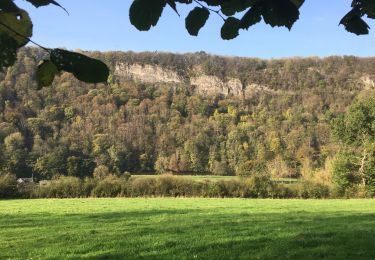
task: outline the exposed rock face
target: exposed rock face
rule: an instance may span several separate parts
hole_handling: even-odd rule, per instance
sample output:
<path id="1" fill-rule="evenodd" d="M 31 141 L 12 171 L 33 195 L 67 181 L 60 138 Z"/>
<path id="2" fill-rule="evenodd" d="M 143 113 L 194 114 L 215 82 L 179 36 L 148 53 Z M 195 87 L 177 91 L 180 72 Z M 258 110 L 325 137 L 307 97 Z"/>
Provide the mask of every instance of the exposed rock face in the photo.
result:
<path id="1" fill-rule="evenodd" d="M 226 95 L 228 94 L 228 90 L 223 81 L 221 81 L 218 77 L 214 76 L 201 75 L 203 76 L 195 77 L 190 79 L 190 84 L 194 87 L 194 91 L 199 94 L 205 94 L 209 95 L 216 94 L 221 94 Z"/>
<path id="2" fill-rule="evenodd" d="M 115 65 L 115 70 L 114 75 L 119 76 L 129 79 L 146 83 L 181 83 L 182 81 L 176 72 L 158 66 L 134 64 L 119 63 Z"/>
<path id="3" fill-rule="evenodd" d="M 243 95 L 243 85 L 239 79 L 233 78 L 231 80 L 230 78 L 226 84 L 228 88 L 228 93 L 237 96 Z"/>
<path id="4" fill-rule="evenodd" d="M 138 81 L 145 83 L 184 83 L 192 86 L 193 91 L 198 94 L 205 95 L 215 95 L 220 94 L 226 96 L 230 94 L 237 96 L 250 96 L 255 93 L 261 92 L 276 93 L 276 91 L 265 86 L 255 84 L 251 84 L 244 87 L 241 81 L 237 78 L 229 78 L 224 81 L 217 76 L 205 75 L 195 76 L 190 78 L 190 82 L 185 82 L 177 73 L 172 70 L 166 69 L 159 66 L 151 65 L 130 64 L 122 63 L 118 63 L 115 68 L 115 75 L 128 79 Z"/>
<path id="5" fill-rule="evenodd" d="M 220 94 L 225 95 L 232 94 L 235 96 L 239 96 L 243 95 L 243 86 L 240 80 L 235 78 L 231 78 L 226 82 L 224 82 L 216 76 L 212 76 L 202 75 L 203 76 L 195 77 L 190 79 L 190 83 L 194 88 L 195 92 L 199 94 Z"/>
<path id="6" fill-rule="evenodd" d="M 363 76 L 362 78 L 361 76 L 361 80 L 360 78 L 362 84 L 363 84 L 365 89 L 375 89 L 375 82 L 368 76 Z"/>

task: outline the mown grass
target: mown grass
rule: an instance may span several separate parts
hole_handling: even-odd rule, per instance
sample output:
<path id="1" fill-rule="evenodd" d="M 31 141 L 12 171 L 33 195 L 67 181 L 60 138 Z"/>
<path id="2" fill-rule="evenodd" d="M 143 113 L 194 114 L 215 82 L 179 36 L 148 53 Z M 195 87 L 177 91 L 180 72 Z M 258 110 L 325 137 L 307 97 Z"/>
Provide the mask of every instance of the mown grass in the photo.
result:
<path id="1" fill-rule="evenodd" d="M 281 259 L 287 258 L 308 259 L 324 258 L 329 259 L 375 259 L 375 200 L 259 200 L 237 199 L 178 199 L 170 198 L 138 199 L 78 199 L 52 200 L 22 200 L 0 201 L 0 259 L 25 259 L 30 258 L 37 259 L 84 258 L 131 259 L 137 258 L 152 259 Z"/>

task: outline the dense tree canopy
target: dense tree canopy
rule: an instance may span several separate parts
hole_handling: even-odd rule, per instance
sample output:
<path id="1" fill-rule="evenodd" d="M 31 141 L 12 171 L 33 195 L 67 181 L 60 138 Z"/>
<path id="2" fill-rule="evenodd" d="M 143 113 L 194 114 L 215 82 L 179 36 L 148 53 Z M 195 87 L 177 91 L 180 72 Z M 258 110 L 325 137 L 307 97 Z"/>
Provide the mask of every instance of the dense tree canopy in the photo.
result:
<path id="1" fill-rule="evenodd" d="M 274 60 L 217 57 L 202 53 L 179 55 L 164 53 L 85 53 L 90 56 L 105 61 L 114 72 L 117 64 L 137 64 L 141 67 L 154 66 L 175 71 L 183 81 L 179 83 L 146 83 L 130 79 L 117 74 L 111 75 L 108 84 L 87 85 L 77 80 L 69 73 L 61 73 L 52 84 L 53 88 L 38 89 L 33 69 L 43 58 L 43 51 L 33 48 L 24 48 L 18 52 L 18 62 L 4 73 L 0 73 L 0 174 L 10 173 L 19 177 L 32 176 L 41 179 L 51 179 L 61 176 L 88 177 L 93 176 L 102 177 L 110 174 L 122 176 L 126 173 L 162 172 L 226 175 L 251 176 L 266 172 L 274 178 L 290 178 L 311 179 L 330 184 L 331 177 L 346 192 L 362 184 L 364 175 L 365 185 L 375 195 L 374 160 L 374 98 L 375 58 L 340 57 Z M 268 88 L 256 88 L 242 95 L 198 94 L 188 78 L 194 75 L 209 75 L 220 79 L 237 78 L 245 85 L 266 86 Z M 335 161 L 333 172 L 329 166 Z"/>
<path id="2" fill-rule="evenodd" d="M 359 184 L 364 188 L 370 189 L 372 193 L 375 192 L 374 182 L 375 184 L 375 95 L 371 95 L 362 97 L 350 106 L 346 113 L 337 118 L 333 122 L 333 133 L 342 143 L 342 147 L 334 163 L 334 180 L 341 188 L 342 192 L 346 192 Z"/>
<path id="3" fill-rule="evenodd" d="M 178 4 L 184 4 L 193 6 L 192 10 L 186 18 L 186 28 L 190 35 L 198 35 L 199 31 L 205 24 L 211 14 L 218 15 L 223 19 L 223 25 L 221 29 L 221 37 L 227 41 L 238 36 L 241 29 L 246 30 L 256 23 L 263 21 L 272 26 L 283 26 L 291 29 L 293 25 L 299 18 L 299 9 L 303 4 L 305 0 L 134 0 L 129 11 L 130 22 L 139 30 L 146 31 L 155 26 L 167 5 L 173 9 L 178 14 Z M 108 67 L 100 61 L 88 57 L 81 54 L 58 49 L 48 49 L 35 43 L 46 51 L 49 55 L 38 67 L 37 79 L 39 87 L 50 85 L 56 75 L 61 71 L 68 71 L 81 81 L 92 83 L 106 82 L 109 75 Z M 0 69 L 14 64 L 16 57 L 17 50 L 31 41 L 33 26 L 27 11 L 21 9 L 11 0 L 1 0 L 0 5 Z M 352 0 L 352 8 L 340 21 L 347 31 L 360 35 L 369 33 L 369 27 L 362 17 L 375 18 L 375 4 L 373 0 Z M 56 5 L 66 11 L 59 3 L 53 0 L 25 0 L 37 7 Z"/>

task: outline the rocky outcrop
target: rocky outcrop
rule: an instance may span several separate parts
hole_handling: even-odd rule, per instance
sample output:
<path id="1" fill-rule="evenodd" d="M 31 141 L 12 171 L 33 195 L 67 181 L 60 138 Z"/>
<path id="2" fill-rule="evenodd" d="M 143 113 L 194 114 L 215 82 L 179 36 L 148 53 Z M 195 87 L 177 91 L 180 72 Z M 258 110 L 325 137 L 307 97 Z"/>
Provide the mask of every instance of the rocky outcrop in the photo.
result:
<path id="1" fill-rule="evenodd" d="M 199 94 L 205 94 L 209 95 L 216 94 L 220 94 L 227 95 L 228 93 L 227 89 L 225 86 L 224 82 L 219 79 L 219 78 L 215 76 L 201 75 L 203 76 L 194 77 L 190 79 L 190 83 L 192 86 L 195 92 Z"/>
<path id="2" fill-rule="evenodd" d="M 364 76 L 360 78 L 360 80 L 364 87 L 364 89 L 375 89 L 375 82 L 368 76 Z"/>
<path id="3" fill-rule="evenodd" d="M 126 78 L 131 80 L 138 81 L 145 83 L 181 83 L 182 81 L 176 72 L 171 70 L 160 67 L 161 66 L 148 65 L 117 63 L 115 67 L 114 75 Z"/>
<path id="4" fill-rule="evenodd" d="M 193 87 L 195 92 L 199 94 L 204 94 L 211 95 L 220 94 L 225 95 L 232 94 L 236 96 L 242 95 L 243 91 L 243 85 L 239 79 L 231 78 L 225 82 L 215 76 L 201 75 L 203 76 L 194 77 L 190 79 L 190 83 Z"/>
<path id="5" fill-rule="evenodd" d="M 276 93 L 276 91 L 265 86 L 257 84 L 250 84 L 244 87 L 241 81 L 237 78 L 228 78 L 224 81 L 217 76 L 207 75 L 192 76 L 188 82 L 185 82 L 177 73 L 172 70 L 163 68 L 163 67 L 152 65 L 147 65 L 119 63 L 115 66 L 115 75 L 124 78 L 145 83 L 172 83 L 174 84 L 179 83 L 189 85 L 195 93 L 203 95 L 215 95 L 220 94 L 225 96 L 229 95 L 240 96 L 250 96 L 256 93 L 262 92 L 265 93 Z"/>
<path id="6" fill-rule="evenodd" d="M 228 89 L 228 94 L 233 94 L 234 96 L 238 96 L 243 95 L 243 85 L 239 79 L 235 78 L 230 78 L 226 84 Z"/>

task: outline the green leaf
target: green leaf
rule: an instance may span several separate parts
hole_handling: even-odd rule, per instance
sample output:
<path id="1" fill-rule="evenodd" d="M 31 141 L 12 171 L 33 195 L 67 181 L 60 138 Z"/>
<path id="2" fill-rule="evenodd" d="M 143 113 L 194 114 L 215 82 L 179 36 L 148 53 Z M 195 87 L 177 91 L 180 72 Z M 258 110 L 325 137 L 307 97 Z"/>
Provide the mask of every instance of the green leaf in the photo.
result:
<path id="1" fill-rule="evenodd" d="M 251 26 L 261 21 L 262 11 L 262 6 L 260 5 L 256 4 L 250 8 L 245 14 L 242 18 L 240 22 L 240 28 L 243 29 L 247 29 Z"/>
<path id="2" fill-rule="evenodd" d="M 38 86 L 38 90 L 42 88 L 43 87 L 51 85 L 55 77 L 58 73 L 59 72 L 57 68 L 54 63 L 49 60 L 45 60 L 39 65 L 37 69 L 36 78 Z"/>
<path id="3" fill-rule="evenodd" d="M 179 14 L 177 10 L 176 3 L 174 0 L 166 0 L 167 4 L 179 15 Z"/>
<path id="4" fill-rule="evenodd" d="M 30 18 L 27 12 L 21 9 L 17 12 L 0 12 L 0 34 L 6 34 L 17 42 L 19 48 L 27 44 L 32 35 L 32 30 L 33 26 Z"/>
<path id="5" fill-rule="evenodd" d="M 56 1 L 50 0 L 25 0 L 27 1 L 34 5 L 36 7 L 47 6 L 45 5 L 53 4 L 61 7 L 60 4 L 59 5 Z"/>
<path id="6" fill-rule="evenodd" d="M 258 1 L 256 0 L 222 0 L 220 6 L 221 4 L 221 10 L 223 14 L 227 16 L 231 16 L 238 12 L 244 11 L 245 10 L 253 5 Z"/>
<path id="7" fill-rule="evenodd" d="M 0 71 L 2 71 L 4 67 L 8 67 L 14 64 L 17 54 L 17 50 L 19 46 L 15 39 L 14 39 L 8 35 L 0 32 Z"/>
<path id="8" fill-rule="evenodd" d="M 166 4 L 166 0 L 134 0 L 130 8 L 129 12 L 130 20 L 131 24 L 141 31 L 148 31 L 151 27 L 156 25 L 159 19 Z"/>
<path id="9" fill-rule="evenodd" d="M 222 0 L 201 0 L 204 1 L 207 5 L 212 6 L 219 6 L 221 4 Z"/>
<path id="10" fill-rule="evenodd" d="M 19 8 L 14 4 L 13 0 L 1 0 L 0 3 L 0 11 L 9 12 L 18 12 L 19 10 Z"/>
<path id="11" fill-rule="evenodd" d="M 184 4 L 191 4 L 192 2 L 192 0 L 175 0 L 176 2 Z"/>
<path id="12" fill-rule="evenodd" d="M 51 61 L 56 65 L 57 69 L 72 73 L 78 79 L 85 82 L 90 83 L 106 83 L 109 76 L 109 70 L 107 66 L 102 62 L 98 60 L 89 57 L 82 54 L 72 52 L 60 49 L 55 49 L 51 51 Z"/>
<path id="13" fill-rule="evenodd" d="M 348 22 L 345 25 L 346 30 L 357 35 L 367 35 L 369 32 L 370 27 L 369 26 L 362 18 L 358 17 L 352 19 Z"/>
<path id="14" fill-rule="evenodd" d="M 362 9 L 365 14 L 367 14 L 368 17 L 372 19 L 375 19 L 375 1 L 373 0 L 362 0 Z"/>
<path id="15" fill-rule="evenodd" d="M 273 27 L 276 26 L 285 26 L 290 30 L 295 22 L 299 19 L 299 11 L 297 6 L 289 0 L 264 0 L 263 7 L 263 18 L 265 22 Z"/>
<path id="16" fill-rule="evenodd" d="M 0 3 L 0 71 L 3 71 L 3 68 L 13 65 L 16 59 L 17 55 L 17 50 L 21 47 L 27 44 L 32 34 L 32 23 L 28 14 L 24 10 L 20 9 L 16 6 L 12 0 L 1 0 Z"/>
<path id="17" fill-rule="evenodd" d="M 349 13 L 344 16 L 340 22 L 340 24 L 344 25 L 346 30 L 357 35 L 364 35 L 369 33 L 369 28 L 370 28 L 366 22 L 361 18 L 361 13 L 357 8 L 353 8 Z"/>
<path id="18" fill-rule="evenodd" d="M 239 19 L 233 17 L 229 17 L 225 22 L 221 29 L 221 35 L 222 39 L 226 40 L 230 40 L 235 38 L 238 36 L 239 32 L 240 20 L 237 20 Z"/>
<path id="19" fill-rule="evenodd" d="M 33 5 L 38 8 L 39 7 L 48 5 L 52 4 L 57 6 L 61 8 L 68 13 L 66 9 L 63 7 L 57 2 L 53 0 L 25 0 L 31 3 Z"/>
<path id="20" fill-rule="evenodd" d="M 196 7 L 189 13 L 185 20 L 185 26 L 190 35 L 194 36 L 198 36 L 199 31 L 205 24 L 210 15 L 209 11 L 205 8 L 201 7 Z"/>
<path id="21" fill-rule="evenodd" d="M 292 0 L 290 1 L 298 7 L 296 8 L 299 8 L 304 4 L 305 0 Z"/>

